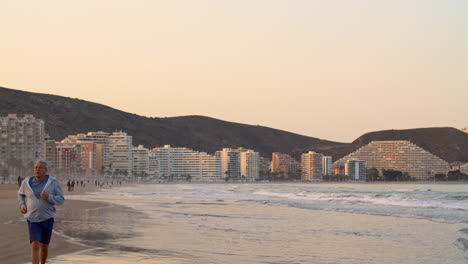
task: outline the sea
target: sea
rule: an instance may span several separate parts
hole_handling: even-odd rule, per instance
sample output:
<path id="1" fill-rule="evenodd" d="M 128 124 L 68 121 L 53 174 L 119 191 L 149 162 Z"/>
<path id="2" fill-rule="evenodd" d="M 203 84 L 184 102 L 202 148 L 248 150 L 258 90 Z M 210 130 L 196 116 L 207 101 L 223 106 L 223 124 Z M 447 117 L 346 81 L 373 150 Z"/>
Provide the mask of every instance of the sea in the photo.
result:
<path id="1" fill-rule="evenodd" d="M 305 263 L 329 264 L 340 263 L 352 264 L 374 263 L 449 264 L 468 263 L 468 184 L 412 183 L 310 183 L 246 183 L 232 184 L 171 183 L 167 184 L 144 184 L 105 189 L 84 195 L 66 196 L 71 199 L 106 202 L 105 206 L 87 210 L 76 210 L 57 216 L 56 232 L 67 237 L 73 242 L 89 246 L 87 250 L 53 258 L 49 263 L 143 263 L 264 263 L 268 264 Z"/>

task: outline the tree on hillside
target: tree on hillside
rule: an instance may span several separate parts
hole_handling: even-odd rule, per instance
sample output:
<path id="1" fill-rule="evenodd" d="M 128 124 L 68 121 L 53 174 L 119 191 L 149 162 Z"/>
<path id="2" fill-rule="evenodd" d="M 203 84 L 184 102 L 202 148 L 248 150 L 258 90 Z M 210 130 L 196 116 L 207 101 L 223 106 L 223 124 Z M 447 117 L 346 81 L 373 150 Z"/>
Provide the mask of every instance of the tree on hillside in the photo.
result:
<path id="1" fill-rule="evenodd" d="M 373 167 L 366 169 L 366 173 L 368 181 L 375 181 L 379 179 L 379 172 L 377 168 Z"/>
<path id="2" fill-rule="evenodd" d="M 464 176 L 460 171 L 461 170 L 457 170 L 455 171 L 449 171 L 447 175 L 448 180 L 451 181 L 456 181 L 461 180 L 465 177 Z"/>
<path id="3" fill-rule="evenodd" d="M 403 177 L 403 173 L 401 171 L 395 170 L 387 170 L 383 169 L 383 176 L 385 181 L 397 181 Z"/>

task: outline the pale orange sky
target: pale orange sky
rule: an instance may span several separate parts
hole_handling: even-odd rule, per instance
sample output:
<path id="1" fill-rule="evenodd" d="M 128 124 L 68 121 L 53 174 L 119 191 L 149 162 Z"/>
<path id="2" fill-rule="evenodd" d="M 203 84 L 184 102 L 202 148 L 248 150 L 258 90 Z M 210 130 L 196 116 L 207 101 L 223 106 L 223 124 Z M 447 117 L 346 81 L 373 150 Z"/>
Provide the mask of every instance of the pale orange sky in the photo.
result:
<path id="1" fill-rule="evenodd" d="M 234 1 L 212 0 L 175 0 L 167 1 L 147 0 L 17 1 L 3 0 L 0 6 L 0 86 L 28 91 L 61 95 L 95 102 L 140 115 L 156 117 L 188 115 L 203 115 L 235 122 L 266 126 L 329 140 L 348 142 L 367 132 L 386 129 L 400 129 L 437 126 L 468 127 L 468 0 L 433 1 L 429 0 L 323 0 L 238 0 Z"/>

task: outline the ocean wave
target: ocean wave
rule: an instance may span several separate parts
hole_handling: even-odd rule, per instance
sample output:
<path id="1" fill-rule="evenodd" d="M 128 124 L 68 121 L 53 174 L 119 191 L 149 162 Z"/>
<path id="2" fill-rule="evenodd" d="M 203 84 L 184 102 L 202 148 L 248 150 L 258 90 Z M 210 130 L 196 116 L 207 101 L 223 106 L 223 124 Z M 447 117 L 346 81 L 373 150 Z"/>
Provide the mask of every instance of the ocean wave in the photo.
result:
<path id="1" fill-rule="evenodd" d="M 388 194 L 371 194 L 364 196 L 360 196 L 349 194 L 328 194 L 324 193 L 318 194 L 307 194 L 303 192 L 299 193 L 281 193 L 265 191 L 259 191 L 252 193 L 257 195 L 281 198 L 291 200 L 314 201 L 327 201 L 348 202 L 352 204 L 361 203 L 368 203 L 376 205 L 408 207 L 429 208 L 439 208 L 463 210 L 468 210 L 468 204 L 459 202 L 448 202 L 433 200 L 422 200 L 406 198 Z"/>
<path id="2" fill-rule="evenodd" d="M 468 195 L 458 195 L 454 196 L 447 196 L 444 198 L 451 200 L 468 200 Z"/>

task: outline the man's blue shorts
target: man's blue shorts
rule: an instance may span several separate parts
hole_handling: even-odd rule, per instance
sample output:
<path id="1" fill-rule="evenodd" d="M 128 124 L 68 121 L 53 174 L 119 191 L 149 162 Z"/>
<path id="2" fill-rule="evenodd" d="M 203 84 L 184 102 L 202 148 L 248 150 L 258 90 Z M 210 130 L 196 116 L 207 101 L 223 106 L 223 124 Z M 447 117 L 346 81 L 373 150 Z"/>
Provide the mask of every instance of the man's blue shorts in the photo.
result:
<path id="1" fill-rule="evenodd" d="M 49 244 L 51 239 L 54 221 L 54 218 L 51 218 L 47 220 L 46 221 L 33 223 L 29 221 L 28 222 L 30 243 L 33 241 L 38 241 L 43 244 Z"/>

